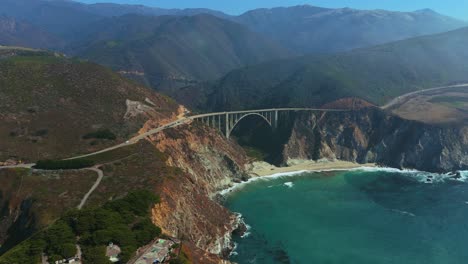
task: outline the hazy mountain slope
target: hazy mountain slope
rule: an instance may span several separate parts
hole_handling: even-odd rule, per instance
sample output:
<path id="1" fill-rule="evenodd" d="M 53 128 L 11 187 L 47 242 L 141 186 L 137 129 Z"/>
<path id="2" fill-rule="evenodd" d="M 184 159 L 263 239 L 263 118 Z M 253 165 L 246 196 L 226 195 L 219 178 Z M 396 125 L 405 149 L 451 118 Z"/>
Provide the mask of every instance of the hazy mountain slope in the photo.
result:
<path id="1" fill-rule="evenodd" d="M 80 39 L 81 34 L 92 24 L 104 18 L 108 17 L 121 16 L 127 14 L 137 14 L 158 16 L 163 15 L 178 15 L 180 16 L 207 13 L 223 17 L 227 16 L 221 12 L 205 9 L 163 9 L 143 6 L 141 5 L 123 5 L 107 3 L 91 4 L 89 5 L 73 1 L 53 0 L 1 0 L 0 15 L 5 14 L 16 19 L 23 20 L 54 34 L 58 35 L 66 40 L 70 41 Z"/>
<path id="2" fill-rule="evenodd" d="M 178 105 L 169 98 L 157 94 L 145 87 L 139 86 L 123 78 L 104 67 L 94 64 L 70 60 L 57 55 L 41 52 L 5 49 L 0 50 L 0 162 L 10 158 L 29 161 L 47 158 L 64 158 L 79 153 L 86 153 L 122 142 L 138 131 L 147 119 L 168 118 L 177 111 Z M 87 134 L 108 129 L 115 135 L 116 139 L 101 140 L 92 136 L 88 139 L 82 138 Z M 145 102 L 147 97 L 152 103 Z"/>
<path id="3" fill-rule="evenodd" d="M 3 17 L 5 16 L 0 16 L 0 45 L 7 46 L 20 46 L 36 48 L 61 48 L 64 46 L 64 42 L 58 38 L 45 31 L 30 24 L 26 22 L 19 21 L 13 18 Z"/>
<path id="4" fill-rule="evenodd" d="M 294 50 L 305 53 L 318 53 L 344 51 L 362 47 L 366 47 L 422 35 L 444 32 L 468 25 L 467 23 L 441 15 L 431 10 L 424 10 L 413 12 L 396 12 L 381 10 L 358 10 L 346 8 L 340 9 L 329 9 L 305 5 L 286 8 L 260 9 L 250 11 L 238 17 L 232 19 L 247 26 L 253 30 L 264 34 L 279 41 L 285 46 Z"/>
<path id="5" fill-rule="evenodd" d="M 377 104 L 381 104 L 397 96 L 410 91 L 457 82 L 468 81 L 468 51 L 466 47 L 468 43 L 468 27 L 454 31 L 436 35 L 421 37 L 374 47 L 333 55 L 315 57 L 311 56 L 288 60 L 271 62 L 256 66 L 232 71 L 214 84 L 197 87 L 191 87 L 184 89 L 184 94 L 181 100 L 186 103 L 193 102 L 194 98 L 191 93 L 197 94 L 201 101 L 196 101 L 195 105 L 199 107 L 206 107 L 219 110 L 224 109 L 232 109 L 289 106 L 318 106 L 342 97 L 356 96 Z"/>
<path id="6" fill-rule="evenodd" d="M 130 15 L 121 17 L 109 19 L 95 25 L 92 33 L 86 38 L 88 42 L 84 44 L 80 43 L 76 49 L 78 55 L 96 62 L 130 74 L 157 89 L 168 90 L 202 80 L 210 80 L 218 78 L 231 70 L 247 65 L 255 64 L 265 61 L 290 56 L 292 53 L 273 42 L 257 34 L 238 24 L 208 15 L 200 15 L 185 17 L 152 17 Z M 82 50 L 78 47 L 87 47 Z"/>
<path id="7" fill-rule="evenodd" d="M 101 16 L 91 13 L 82 8 L 86 6 L 72 1 L 55 1 L 33 0 L 2 0 L 1 7 L 1 13 L 17 19 L 26 21 L 49 32 L 64 38 L 73 38 L 80 30 L 83 27 L 99 20 L 102 18 Z"/>
<path id="8" fill-rule="evenodd" d="M 107 17 L 120 16 L 128 14 L 150 15 L 154 16 L 171 15 L 184 16 L 188 16 L 202 14 L 210 14 L 222 18 L 230 17 L 222 12 L 205 8 L 198 8 L 176 9 L 167 9 L 154 7 L 150 7 L 142 5 L 121 4 L 107 3 L 97 3 L 84 6 L 84 10 L 85 9 L 90 12 L 98 15 Z"/>

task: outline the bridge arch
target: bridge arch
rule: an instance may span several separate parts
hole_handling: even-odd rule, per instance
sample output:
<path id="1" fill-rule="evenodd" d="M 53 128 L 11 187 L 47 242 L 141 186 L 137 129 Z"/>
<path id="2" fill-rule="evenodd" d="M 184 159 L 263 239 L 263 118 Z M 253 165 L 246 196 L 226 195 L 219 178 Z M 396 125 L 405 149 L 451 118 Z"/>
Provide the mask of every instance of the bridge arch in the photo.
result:
<path id="1" fill-rule="evenodd" d="M 259 113 L 248 113 L 243 115 L 238 119 L 237 119 L 227 132 L 227 133 L 226 137 L 229 138 L 231 134 L 234 129 L 240 122 L 241 121 L 245 118 L 249 116 L 258 116 L 262 118 L 263 120 L 267 122 L 270 127 L 274 127 L 273 126 L 271 122 L 268 118 L 263 115 Z"/>

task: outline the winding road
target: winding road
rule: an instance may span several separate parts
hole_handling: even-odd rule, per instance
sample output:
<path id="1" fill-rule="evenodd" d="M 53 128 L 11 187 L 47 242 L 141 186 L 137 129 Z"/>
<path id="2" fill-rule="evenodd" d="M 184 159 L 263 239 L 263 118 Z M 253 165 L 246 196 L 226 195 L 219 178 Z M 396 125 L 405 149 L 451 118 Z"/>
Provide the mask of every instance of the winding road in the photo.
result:
<path id="1" fill-rule="evenodd" d="M 468 83 L 464 83 L 466 84 L 461 84 L 448 86 L 438 87 L 428 89 L 420 90 L 409 93 L 399 96 L 395 98 L 385 105 L 380 108 L 386 110 L 390 109 L 396 105 L 403 103 L 413 97 L 419 94 L 434 91 L 447 89 L 456 88 L 468 87 Z"/>
<path id="2" fill-rule="evenodd" d="M 90 170 L 96 172 L 98 175 L 98 177 L 96 181 L 91 188 L 85 195 L 82 199 L 80 203 L 77 207 L 77 209 L 81 210 L 83 206 L 84 206 L 90 196 L 95 190 L 98 187 L 104 176 L 103 171 L 96 166 L 95 167 L 86 169 L 86 170 Z"/>

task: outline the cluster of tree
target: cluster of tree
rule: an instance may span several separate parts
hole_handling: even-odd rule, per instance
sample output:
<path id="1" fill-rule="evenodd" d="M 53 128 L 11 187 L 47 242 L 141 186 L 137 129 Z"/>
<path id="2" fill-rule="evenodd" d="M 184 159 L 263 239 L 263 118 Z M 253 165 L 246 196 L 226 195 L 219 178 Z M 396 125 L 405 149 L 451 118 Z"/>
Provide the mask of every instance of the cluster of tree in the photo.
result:
<path id="1" fill-rule="evenodd" d="M 63 170 L 78 169 L 87 168 L 91 167 L 95 165 L 94 161 L 87 159 L 75 159 L 71 160 L 42 160 L 38 161 L 34 167 L 34 168 L 38 169 L 49 170 Z"/>
<path id="2" fill-rule="evenodd" d="M 91 132 L 83 136 L 83 139 L 103 139 L 114 140 L 116 139 L 116 135 L 111 131 L 108 129 L 104 129 L 93 132 Z"/>
<path id="3" fill-rule="evenodd" d="M 49 258 L 49 262 L 69 258 L 75 256 L 77 251 L 76 244 L 80 245 L 86 263 L 100 264 L 109 263 L 109 259 L 105 255 L 105 246 L 111 242 L 119 246 L 122 251 L 119 257 L 122 263 L 127 262 L 135 253 L 138 248 L 149 243 L 155 238 L 161 235 L 161 229 L 153 224 L 148 216 L 150 207 L 159 201 L 158 197 L 147 191 L 138 191 L 129 194 L 121 199 L 109 202 L 102 207 L 69 211 L 59 220 L 47 229 L 40 232 L 28 240 L 19 245 L 0 258 L 0 264 L 22 263 L 31 264 L 40 262 L 41 253 L 45 253 Z"/>

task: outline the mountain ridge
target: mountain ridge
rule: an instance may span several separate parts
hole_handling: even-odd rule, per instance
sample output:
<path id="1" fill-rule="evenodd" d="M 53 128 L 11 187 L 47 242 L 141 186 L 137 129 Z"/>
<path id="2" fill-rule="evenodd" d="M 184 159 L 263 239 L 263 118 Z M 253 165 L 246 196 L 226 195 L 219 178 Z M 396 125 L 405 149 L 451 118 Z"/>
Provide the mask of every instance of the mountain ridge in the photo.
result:
<path id="1" fill-rule="evenodd" d="M 318 106 L 345 97 L 358 97 L 376 104 L 381 104 L 402 94 L 420 89 L 467 81 L 468 66 L 466 62 L 468 58 L 468 53 L 464 47 L 468 44 L 468 27 L 444 33 L 414 38 L 368 48 L 364 48 L 336 54 L 316 56 L 312 55 L 291 59 L 280 60 L 235 70 L 215 82 L 198 86 L 186 87 L 178 98 L 182 102 L 198 108 L 205 108 L 218 111 L 275 107 L 307 107 Z M 192 93 L 197 95 L 199 101 L 194 103 Z"/>
<path id="2" fill-rule="evenodd" d="M 137 72 L 136 79 L 156 89 L 171 92 L 179 86 L 184 86 L 192 82 L 211 80 L 218 78 L 236 68 L 269 60 L 273 58 L 291 57 L 293 53 L 260 35 L 239 24 L 206 14 L 190 16 L 161 16 L 157 17 L 134 15 L 128 15 L 116 18 L 110 18 L 95 25 L 96 30 L 87 37 L 83 44 L 79 44 L 77 48 L 73 48 L 75 54 L 110 67 L 118 71 Z"/>

